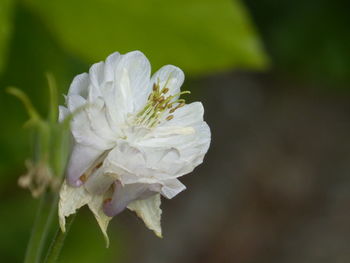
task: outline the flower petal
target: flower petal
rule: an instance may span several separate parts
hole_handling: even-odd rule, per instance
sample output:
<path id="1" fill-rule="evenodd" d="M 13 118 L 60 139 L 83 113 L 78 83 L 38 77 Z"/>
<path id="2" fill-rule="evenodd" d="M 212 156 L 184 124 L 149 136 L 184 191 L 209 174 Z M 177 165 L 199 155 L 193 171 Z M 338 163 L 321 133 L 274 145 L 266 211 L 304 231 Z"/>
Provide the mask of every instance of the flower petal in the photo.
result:
<path id="1" fill-rule="evenodd" d="M 89 75 L 90 83 L 98 90 L 103 83 L 104 81 L 104 62 L 99 62 L 94 64 L 90 67 L 88 77 Z"/>
<path id="2" fill-rule="evenodd" d="M 84 187 L 92 194 L 96 194 L 100 195 L 106 192 L 108 189 L 114 182 L 116 180 L 114 176 L 105 172 L 104 167 L 102 167 L 98 169 L 88 178 L 89 179 L 85 182 Z"/>
<path id="3" fill-rule="evenodd" d="M 90 81 L 89 79 L 89 75 L 87 73 L 83 73 L 78 75 L 73 79 L 68 92 L 68 96 L 73 95 L 78 95 L 86 99 L 88 94 L 88 89 Z"/>
<path id="4" fill-rule="evenodd" d="M 104 212 L 109 216 L 114 216 L 118 214 L 124 210 L 132 201 L 149 198 L 148 197 L 155 194 L 157 190 L 157 186 L 150 185 L 146 184 L 133 184 L 123 185 L 118 181 L 116 181 L 113 196 L 109 202 L 105 202 L 104 207 Z"/>
<path id="5" fill-rule="evenodd" d="M 142 140 L 140 140 L 132 146 L 145 156 L 147 170 L 144 167 L 144 171 L 159 171 L 163 173 L 154 174 L 153 176 L 160 180 L 165 184 L 164 180 L 174 179 L 190 172 L 198 165 L 202 162 L 210 143 L 210 130 L 208 126 L 203 120 L 203 108 L 201 103 L 193 103 L 177 110 L 174 114 L 174 119 L 157 127 Z"/>
<path id="6" fill-rule="evenodd" d="M 147 100 L 148 95 L 150 91 L 149 83 L 151 70 L 149 61 L 141 51 L 133 51 L 119 57 L 115 55 L 108 60 L 108 70 L 105 68 L 105 73 L 109 80 L 113 72 L 113 82 L 108 82 L 102 89 L 103 96 L 111 119 L 117 124 L 124 123 L 129 113 L 133 113 L 143 106 Z M 110 68 L 112 64 L 114 68 Z"/>
<path id="7" fill-rule="evenodd" d="M 98 136 L 97 132 L 91 124 L 91 122 L 89 118 L 86 110 L 82 110 L 76 114 L 73 118 L 71 122 L 71 131 L 76 142 L 91 147 L 102 150 L 107 150 L 113 147 L 115 144 L 114 140 L 111 140 L 108 136 L 109 133 L 106 132 L 106 135 L 103 137 Z"/>
<path id="8" fill-rule="evenodd" d="M 73 148 L 69 161 L 67 169 L 67 177 L 68 183 L 72 186 L 79 186 L 83 184 L 79 178 L 98 160 L 98 158 L 102 155 L 104 151 L 96 149 L 95 148 L 76 143 Z"/>
<path id="9" fill-rule="evenodd" d="M 85 98 L 77 94 L 72 94 L 67 96 L 67 106 L 70 112 L 72 113 L 79 108 L 85 105 L 86 105 L 87 102 Z"/>
<path id="10" fill-rule="evenodd" d="M 106 141 L 113 143 L 117 138 L 117 132 L 108 120 L 106 114 L 105 108 L 105 104 L 102 98 L 97 98 L 90 107 L 85 108 L 86 115 L 89 120 L 89 125 L 91 129 L 96 135 L 97 137 L 101 138 Z"/>
<path id="11" fill-rule="evenodd" d="M 65 232 L 65 218 L 75 213 L 77 209 L 78 209 L 91 201 L 92 197 L 86 191 L 83 187 L 75 188 L 77 187 L 72 187 L 67 184 L 65 179 L 62 185 L 59 194 L 60 196 L 58 214 L 59 212 L 59 222 L 62 232 Z"/>
<path id="12" fill-rule="evenodd" d="M 103 209 L 103 202 L 108 198 L 109 198 L 111 193 L 107 192 L 103 195 L 93 195 L 93 197 L 91 200 L 88 204 L 88 205 L 90 209 L 93 213 L 100 227 L 105 239 L 107 249 L 109 246 L 109 240 L 107 232 L 107 229 L 109 222 L 112 218 L 107 216 L 104 212 Z"/>
<path id="13" fill-rule="evenodd" d="M 105 62 L 104 74 L 105 76 L 105 81 L 114 81 L 115 73 L 116 68 L 122 56 L 121 55 L 119 52 L 116 52 L 108 56 Z"/>
<path id="14" fill-rule="evenodd" d="M 146 103 L 149 93 L 150 95 L 151 88 L 149 85 L 151 71 L 151 67 L 149 61 L 142 52 L 138 51 L 134 51 L 126 54 L 122 56 L 120 60 L 116 70 L 115 81 L 119 81 L 121 92 L 125 99 L 129 100 L 133 102 L 132 107 L 129 112 L 135 112 Z"/>
<path id="15" fill-rule="evenodd" d="M 151 85 L 152 87 L 154 83 L 159 83 L 161 89 L 165 87 L 169 89 L 169 90 L 168 94 L 173 95 L 174 95 L 180 92 L 180 88 L 182 85 L 184 81 L 184 75 L 183 71 L 179 68 L 175 66 L 171 65 L 166 65 L 161 68 L 152 76 L 151 81 Z"/>
<path id="16" fill-rule="evenodd" d="M 162 233 L 160 219 L 161 221 L 161 214 L 162 212 L 160 208 L 161 199 L 159 194 L 156 194 L 144 200 L 137 200 L 132 202 L 128 205 L 128 209 L 135 212 L 144 222 L 147 227 L 151 230 L 153 230 L 156 235 L 161 238 L 162 238 Z"/>
<path id="17" fill-rule="evenodd" d="M 186 186 L 181 183 L 178 179 L 169 179 L 171 180 L 166 180 L 163 182 L 164 184 L 162 188 L 162 195 L 169 199 L 173 198 L 175 196 L 179 193 L 186 189 Z"/>
<path id="18" fill-rule="evenodd" d="M 184 106 L 178 109 L 173 113 L 174 117 L 169 121 L 164 122 L 159 126 L 164 127 L 192 127 L 198 123 L 202 122 L 203 121 L 204 109 L 202 103 L 198 102 L 192 102 L 194 103 L 187 104 Z"/>
<path id="19" fill-rule="evenodd" d="M 59 108 L 59 122 L 63 122 L 66 117 L 70 114 L 69 110 L 65 107 L 60 105 Z"/>

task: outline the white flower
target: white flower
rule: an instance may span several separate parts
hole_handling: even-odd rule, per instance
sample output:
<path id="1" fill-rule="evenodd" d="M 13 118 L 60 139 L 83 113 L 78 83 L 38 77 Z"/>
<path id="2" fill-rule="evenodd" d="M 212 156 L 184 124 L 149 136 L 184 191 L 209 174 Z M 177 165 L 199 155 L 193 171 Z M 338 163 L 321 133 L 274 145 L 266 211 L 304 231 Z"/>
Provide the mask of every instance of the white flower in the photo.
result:
<path id="1" fill-rule="evenodd" d="M 184 73 L 178 68 L 171 65 L 164 66 L 151 77 L 151 68 L 148 60 L 139 50 L 122 55 L 117 52 L 109 56 L 106 61 L 94 64 L 90 69 L 89 74 L 85 73 L 76 76 L 71 84 L 66 100 L 67 107 L 60 106 L 60 121 L 71 113 L 75 113 L 71 123 L 71 130 L 75 143 L 68 166 L 66 181 L 63 185 L 60 194 L 59 212 L 61 226 L 64 231 L 65 217 L 73 213 L 80 207 L 87 204 L 94 213 L 105 235 L 109 219 L 127 208 L 136 212 L 157 235 L 161 237 L 160 218 L 160 195 L 170 199 L 186 188 L 177 178 L 190 172 L 202 162 L 210 143 L 210 129 L 203 119 L 204 108 L 199 101 L 187 105 L 183 99 L 179 99 L 180 95 L 189 92 L 181 92 L 180 88 L 184 80 Z"/>

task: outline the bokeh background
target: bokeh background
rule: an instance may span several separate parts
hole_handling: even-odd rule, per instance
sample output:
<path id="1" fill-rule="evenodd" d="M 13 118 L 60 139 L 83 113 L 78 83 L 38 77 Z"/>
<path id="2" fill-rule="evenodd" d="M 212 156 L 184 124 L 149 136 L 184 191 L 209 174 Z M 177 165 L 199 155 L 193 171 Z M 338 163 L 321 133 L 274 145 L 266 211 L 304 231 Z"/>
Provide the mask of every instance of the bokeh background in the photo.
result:
<path id="1" fill-rule="evenodd" d="M 186 72 L 185 88 L 192 91 L 190 100 L 203 102 L 206 111 L 205 117 L 212 130 L 212 144 L 203 164 L 181 181 L 189 188 L 172 200 L 162 200 L 164 239 L 156 238 L 135 215 L 127 210 L 112 221 L 109 231 L 112 246 L 105 250 L 103 237 L 88 209 L 81 209 L 64 248 L 60 262 L 183 263 L 211 262 L 230 263 L 295 263 L 350 262 L 350 61 L 349 2 L 318 0 L 301 1 L 245 0 L 180 0 L 176 1 L 144 0 L 0 0 L 0 7 L 0 240 L 1 262 L 22 262 L 38 203 L 29 193 L 17 186 L 18 177 L 25 172 L 24 160 L 31 157 L 30 131 L 22 127 L 28 116 L 19 100 L 5 92 L 6 86 L 15 86 L 26 92 L 42 116 L 47 114 L 49 93 L 44 73 L 50 72 L 56 77 L 61 103 L 72 79 L 76 74 L 87 71 L 92 63 L 102 60 L 115 50 L 123 53 L 137 49 L 143 51 L 150 60 L 154 70 L 165 64 L 175 64 Z"/>

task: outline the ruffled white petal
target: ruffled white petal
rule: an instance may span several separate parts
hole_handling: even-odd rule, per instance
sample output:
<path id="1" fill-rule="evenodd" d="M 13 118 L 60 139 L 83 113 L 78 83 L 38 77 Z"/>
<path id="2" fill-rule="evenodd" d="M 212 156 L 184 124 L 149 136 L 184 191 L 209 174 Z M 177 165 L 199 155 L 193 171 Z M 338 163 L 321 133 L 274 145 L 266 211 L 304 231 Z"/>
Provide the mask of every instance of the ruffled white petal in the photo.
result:
<path id="1" fill-rule="evenodd" d="M 192 127 L 198 123 L 202 122 L 203 120 L 204 109 L 202 103 L 198 102 L 195 102 L 188 104 L 178 109 L 173 113 L 174 117 L 170 121 L 166 121 L 161 124 L 160 127 Z"/>
<path id="2" fill-rule="evenodd" d="M 105 62 L 105 72 L 104 70 L 105 80 L 106 82 L 110 82 L 115 81 L 115 71 L 118 64 L 122 56 L 119 52 L 116 52 L 108 56 Z"/>
<path id="3" fill-rule="evenodd" d="M 203 161 L 204 156 L 207 151 L 210 144 L 210 130 L 208 126 L 203 120 L 203 108 L 201 103 L 192 103 L 177 110 L 174 114 L 174 119 L 162 124 L 157 127 L 142 140 L 138 141 L 135 147 L 147 157 L 147 162 L 146 166 L 150 169 L 163 172 L 166 176 L 162 175 L 162 178 L 169 179 L 178 177 L 190 172 L 199 164 Z"/>
<path id="4" fill-rule="evenodd" d="M 183 71 L 179 68 L 175 66 L 171 65 L 166 65 L 161 68 L 152 76 L 151 81 L 151 86 L 155 83 L 159 84 L 161 89 L 165 87 L 169 89 L 169 90 L 168 94 L 173 95 L 177 94 L 180 92 L 180 88 L 184 81 L 184 75 Z"/>
<path id="5" fill-rule="evenodd" d="M 115 79 L 117 84 L 119 84 L 120 94 L 123 99 L 130 102 L 130 104 L 126 104 L 127 106 L 128 112 L 134 112 L 138 110 L 146 103 L 148 95 L 150 94 L 151 88 L 149 84 L 150 78 L 151 69 L 150 64 L 148 60 L 142 52 L 138 51 L 134 51 L 123 55 L 118 64 L 116 68 L 116 72 Z"/>
<path id="6" fill-rule="evenodd" d="M 87 102 L 85 98 L 77 94 L 72 94 L 68 96 L 67 97 L 67 106 L 70 112 L 72 113 L 78 109 L 78 108 L 82 108 L 83 106 L 87 105 Z"/>
<path id="7" fill-rule="evenodd" d="M 87 73 L 83 73 L 78 75 L 73 79 L 68 92 L 68 96 L 74 95 L 78 95 L 84 98 L 87 98 L 88 92 L 89 83 L 90 83 L 89 79 L 89 75 Z"/>
<path id="8" fill-rule="evenodd" d="M 144 200 L 138 200 L 134 201 L 128 205 L 128 209 L 135 212 L 144 222 L 145 224 L 149 229 L 154 231 L 154 232 L 158 237 L 162 238 L 161 222 L 161 214 L 162 212 L 160 208 L 161 201 L 159 193 Z"/>
<path id="9" fill-rule="evenodd" d="M 103 84 L 104 80 L 104 71 L 105 65 L 104 67 L 104 62 L 99 62 L 92 65 L 89 71 L 89 75 L 91 85 L 97 89 L 99 89 L 102 84 Z M 91 87 L 90 88 L 91 90 Z"/>
<path id="10" fill-rule="evenodd" d="M 96 148 L 96 149 L 105 150 L 111 149 L 115 145 L 115 141 L 108 139 L 109 133 L 106 132 L 106 135 L 102 137 L 98 136 L 97 132 L 91 124 L 89 117 L 85 109 L 77 113 L 73 118 L 71 122 L 71 131 L 76 142 L 88 146 Z"/>
<path id="11" fill-rule="evenodd" d="M 89 108 L 88 106 L 85 110 L 88 121 L 92 133 L 93 132 L 98 137 L 111 144 L 112 146 L 118 137 L 117 128 L 118 127 L 114 127 L 114 123 L 111 123 L 107 117 L 106 119 L 105 105 L 104 100 L 103 102 L 102 98 L 97 98 Z"/>

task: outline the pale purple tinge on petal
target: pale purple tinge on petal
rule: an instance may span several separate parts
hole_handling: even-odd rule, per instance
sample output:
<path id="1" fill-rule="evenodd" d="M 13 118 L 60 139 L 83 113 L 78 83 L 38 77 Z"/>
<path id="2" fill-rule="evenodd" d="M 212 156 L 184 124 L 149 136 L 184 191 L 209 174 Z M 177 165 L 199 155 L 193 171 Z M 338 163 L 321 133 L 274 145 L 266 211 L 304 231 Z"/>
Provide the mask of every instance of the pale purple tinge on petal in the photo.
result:
<path id="1" fill-rule="evenodd" d="M 153 75 L 151 79 L 151 86 L 155 83 L 160 85 L 160 89 L 164 88 L 166 86 L 169 90 L 170 91 L 166 94 L 173 95 L 178 94 L 180 91 L 181 85 L 183 84 L 184 80 L 184 75 L 183 71 L 179 68 L 175 66 L 171 65 L 166 65 L 161 68 L 156 72 Z"/>
<path id="2" fill-rule="evenodd" d="M 103 151 L 95 149 L 95 148 L 83 145 L 76 143 L 73 148 L 69 161 L 67 169 L 67 180 L 69 185 L 77 187 L 82 185 L 84 183 L 79 178 L 90 168 L 91 168 L 98 158 L 100 156 L 103 154 Z"/>
<path id="3" fill-rule="evenodd" d="M 159 192 L 159 185 L 138 184 L 134 184 L 122 185 L 119 181 L 115 181 L 114 190 L 112 198 L 106 202 L 105 201 L 104 207 L 104 211 L 107 216 L 114 216 L 118 214 L 124 210 L 130 203 L 136 200 L 141 200 L 146 199 L 155 194 Z"/>
<path id="4" fill-rule="evenodd" d="M 155 233 L 158 237 L 162 238 L 161 221 L 161 217 L 162 211 L 160 208 L 161 201 L 160 194 L 156 194 L 144 200 L 137 200 L 132 202 L 128 205 L 128 209 L 135 212 L 144 222 L 147 227 Z"/>

